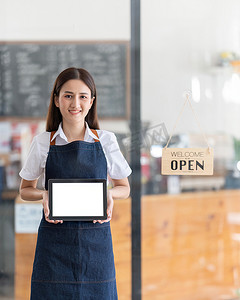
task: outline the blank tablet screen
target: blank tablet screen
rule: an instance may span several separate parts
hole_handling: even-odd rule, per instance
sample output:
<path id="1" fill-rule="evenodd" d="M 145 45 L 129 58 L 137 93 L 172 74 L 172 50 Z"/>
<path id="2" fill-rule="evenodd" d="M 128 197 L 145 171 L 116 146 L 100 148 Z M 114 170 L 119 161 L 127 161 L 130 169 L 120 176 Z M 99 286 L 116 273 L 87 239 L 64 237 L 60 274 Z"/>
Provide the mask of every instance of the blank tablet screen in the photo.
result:
<path id="1" fill-rule="evenodd" d="M 96 179 L 55 179 L 49 179 L 49 197 L 50 219 L 73 220 L 85 220 L 106 219 L 106 180 Z"/>

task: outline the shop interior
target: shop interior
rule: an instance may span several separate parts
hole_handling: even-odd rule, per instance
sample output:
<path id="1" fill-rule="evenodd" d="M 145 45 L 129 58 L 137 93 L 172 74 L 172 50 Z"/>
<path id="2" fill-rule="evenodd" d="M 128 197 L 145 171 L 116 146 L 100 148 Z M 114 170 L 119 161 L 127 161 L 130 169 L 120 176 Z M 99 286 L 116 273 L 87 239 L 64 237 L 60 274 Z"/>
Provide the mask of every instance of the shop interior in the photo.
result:
<path id="1" fill-rule="evenodd" d="M 128 199 L 115 201 L 112 223 L 113 242 L 116 264 L 119 300 L 138 299 L 149 300 L 221 300 L 240 299 L 240 97 L 240 2 L 233 0 L 191 1 L 141 0 L 141 140 L 137 141 L 141 152 L 141 272 L 142 284 L 139 298 L 132 298 L 131 245 L 131 194 Z M 63 1 L 43 1 L 36 3 L 26 0 L 18 2 L 12 0 L 1 3 L 0 17 L 0 300 L 29 300 L 30 279 L 38 225 L 40 221 L 42 206 L 41 201 L 25 202 L 19 197 L 20 171 L 26 159 L 33 137 L 45 130 L 48 102 L 56 74 L 80 60 L 81 67 L 89 68 L 97 77 L 96 83 L 99 88 L 99 119 L 101 128 L 115 133 L 122 153 L 131 166 L 131 133 L 130 120 L 134 110 L 131 106 L 131 11 L 130 0 L 71 1 L 67 4 Z M 212 176 L 180 175 L 161 175 L 162 151 L 171 135 L 170 148 L 207 148 L 205 137 L 214 151 L 214 171 Z M 187 105 L 178 121 L 187 91 L 191 91 L 191 103 L 198 119 Z"/>

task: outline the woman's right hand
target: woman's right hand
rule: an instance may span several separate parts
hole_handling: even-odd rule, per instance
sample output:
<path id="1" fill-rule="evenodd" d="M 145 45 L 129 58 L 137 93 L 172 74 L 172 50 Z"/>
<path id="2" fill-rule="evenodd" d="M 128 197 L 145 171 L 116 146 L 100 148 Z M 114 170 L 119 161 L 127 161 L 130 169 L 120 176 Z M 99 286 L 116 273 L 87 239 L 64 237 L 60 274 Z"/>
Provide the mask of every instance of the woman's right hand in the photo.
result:
<path id="1" fill-rule="evenodd" d="M 49 202 L 48 191 L 44 191 L 43 194 L 43 206 L 45 219 L 47 222 L 56 224 L 59 223 L 63 223 L 63 221 L 61 220 L 50 220 L 49 217 Z"/>

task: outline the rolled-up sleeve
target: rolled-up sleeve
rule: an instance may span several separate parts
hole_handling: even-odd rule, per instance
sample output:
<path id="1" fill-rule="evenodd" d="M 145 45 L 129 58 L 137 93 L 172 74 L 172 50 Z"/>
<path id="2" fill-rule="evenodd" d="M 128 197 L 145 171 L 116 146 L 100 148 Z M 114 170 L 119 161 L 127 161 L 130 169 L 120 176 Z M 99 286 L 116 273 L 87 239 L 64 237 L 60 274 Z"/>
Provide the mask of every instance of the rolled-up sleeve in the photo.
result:
<path id="1" fill-rule="evenodd" d="M 42 166 L 39 148 L 37 137 L 34 137 L 30 147 L 30 150 L 27 158 L 19 174 L 20 176 L 21 177 L 26 180 L 33 180 L 38 179 L 43 172 L 43 168 Z"/>
<path id="2" fill-rule="evenodd" d="M 113 179 L 122 179 L 128 177 L 131 173 L 132 171 L 128 163 L 121 152 L 115 134 L 111 132 L 105 132 L 103 140 L 103 150 L 104 150 L 107 162 L 107 167 L 109 176 Z"/>

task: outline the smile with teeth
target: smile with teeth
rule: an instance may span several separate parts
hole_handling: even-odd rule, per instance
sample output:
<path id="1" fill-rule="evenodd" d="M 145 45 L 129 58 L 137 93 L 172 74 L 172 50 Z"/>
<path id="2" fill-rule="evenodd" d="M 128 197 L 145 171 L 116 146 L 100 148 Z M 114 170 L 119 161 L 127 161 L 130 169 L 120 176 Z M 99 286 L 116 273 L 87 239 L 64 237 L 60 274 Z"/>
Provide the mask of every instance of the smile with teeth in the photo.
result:
<path id="1" fill-rule="evenodd" d="M 72 114 L 77 114 L 81 112 L 83 110 L 70 110 L 68 111 Z"/>

